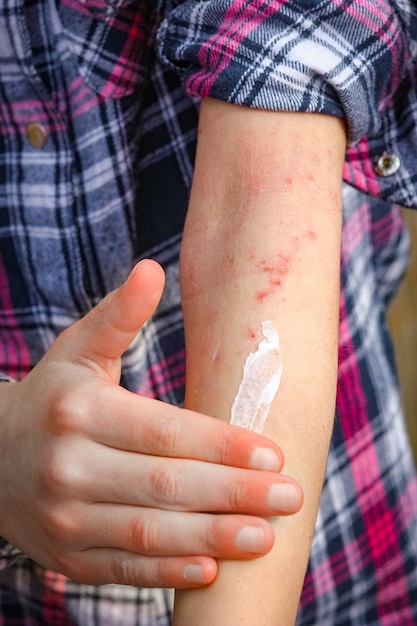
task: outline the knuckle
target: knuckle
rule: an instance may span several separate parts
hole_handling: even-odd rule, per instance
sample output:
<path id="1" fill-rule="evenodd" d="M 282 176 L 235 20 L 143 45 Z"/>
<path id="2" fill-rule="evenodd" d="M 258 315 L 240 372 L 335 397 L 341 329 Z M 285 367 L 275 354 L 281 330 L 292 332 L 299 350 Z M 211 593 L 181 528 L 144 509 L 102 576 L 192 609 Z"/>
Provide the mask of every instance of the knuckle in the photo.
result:
<path id="1" fill-rule="evenodd" d="M 160 546 L 160 533 L 158 525 L 155 520 L 148 516 L 143 515 L 140 517 L 136 518 L 132 521 L 128 530 L 129 545 L 131 545 L 133 550 L 148 555 L 155 554 Z"/>
<path id="2" fill-rule="evenodd" d="M 128 556 L 123 556 L 115 559 L 113 566 L 113 582 L 130 586 L 155 587 L 162 587 L 173 586 L 169 571 L 168 563 L 170 559 L 148 558 L 139 558 L 133 555 Z"/>
<path id="3" fill-rule="evenodd" d="M 207 554 L 211 556 L 219 556 L 219 537 L 218 533 L 217 520 L 213 519 L 207 528 L 206 532 L 205 541 Z"/>
<path id="4" fill-rule="evenodd" d="M 86 400 L 78 393 L 73 393 L 67 390 L 61 390 L 55 394 L 49 413 L 49 431 L 56 436 L 62 436 L 76 432 L 79 432 L 81 424 L 84 423 L 88 410 Z"/>
<path id="5" fill-rule="evenodd" d="M 153 446 L 166 454 L 172 455 L 174 456 L 179 449 L 182 436 L 180 419 L 172 413 L 168 416 L 162 416 L 153 422 L 150 428 L 149 437 L 149 442 Z"/>
<path id="6" fill-rule="evenodd" d="M 49 458 L 45 460 L 40 470 L 40 485 L 46 494 L 53 498 L 60 499 L 75 490 L 80 481 L 80 467 L 68 457 L 68 453 L 60 448 L 63 448 L 59 446 L 50 452 Z"/>
<path id="7" fill-rule="evenodd" d="M 229 432 L 223 432 L 218 443 L 218 450 L 219 462 L 225 465 L 229 465 L 233 456 L 233 451 L 236 446 L 234 439 L 233 434 Z"/>
<path id="8" fill-rule="evenodd" d="M 79 532 L 79 525 L 77 517 L 73 512 L 59 507 L 49 507 L 44 511 L 43 518 L 43 522 L 48 535 L 54 539 L 59 545 L 61 549 L 63 546 L 70 545 L 75 540 Z"/>
<path id="9" fill-rule="evenodd" d="M 168 566 L 168 559 L 154 559 L 153 561 L 154 579 L 156 584 L 161 587 L 167 587 L 172 586 L 172 582 L 170 574 L 170 569 Z"/>
<path id="10" fill-rule="evenodd" d="M 134 557 L 124 556 L 122 557 L 116 557 L 114 560 L 112 570 L 113 571 L 112 578 L 114 583 L 132 586 L 137 586 L 138 582 L 138 572 L 137 561 Z"/>
<path id="11" fill-rule="evenodd" d="M 229 501 L 232 511 L 239 512 L 243 512 L 247 509 L 250 500 L 249 496 L 249 492 L 247 482 L 243 477 L 239 479 L 234 481 L 230 489 L 229 494 Z"/>
<path id="12" fill-rule="evenodd" d="M 182 499 L 184 491 L 185 479 L 184 471 L 179 463 L 171 464 L 164 462 L 155 470 L 151 476 L 151 485 L 153 496 L 159 505 L 163 505 L 169 508 L 177 509 L 185 507 Z"/>

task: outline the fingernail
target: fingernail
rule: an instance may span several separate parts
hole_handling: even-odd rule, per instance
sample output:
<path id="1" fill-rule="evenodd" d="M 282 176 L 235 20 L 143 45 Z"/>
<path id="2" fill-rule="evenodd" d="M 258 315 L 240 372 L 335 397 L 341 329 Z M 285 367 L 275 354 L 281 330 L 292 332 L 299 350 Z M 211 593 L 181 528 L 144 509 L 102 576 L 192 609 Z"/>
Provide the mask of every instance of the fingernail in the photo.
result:
<path id="1" fill-rule="evenodd" d="M 184 580 L 191 583 L 200 584 L 205 584 L 205 579 L 203 569 L 200 565 L 192 564 L 188 564 L 184 569 L 183 574 Z"/>
<path id="2" fill-rule="evenodd" d="M 241 529 L 238 533 L 236 540 L 237 547 L 243 552 L 251 554 L 262 554 L 265 550 L 265 534 L 262 527 L 255 527 L 249 526 Z"/>
<path id="3" fill-rule="evenodd" d="M 268 495 L 268 504 L 271 508 L 273 510 L 277 512 L 294 512 L 299 508 L 300 502 L 300 496 L 298 491 L 292 483 L 282 483 L 278 484 L 274 484 L 270 489 Z"/>
<path id="4" fill-rule="evenodd" d="M 277 454 L 273 449 L 269 448 L 258 447 L 254 449 L 251 455 L 250 460 L 250 467 L 254 469 L 277 471 L 280 469 L 280 461 Z"/>

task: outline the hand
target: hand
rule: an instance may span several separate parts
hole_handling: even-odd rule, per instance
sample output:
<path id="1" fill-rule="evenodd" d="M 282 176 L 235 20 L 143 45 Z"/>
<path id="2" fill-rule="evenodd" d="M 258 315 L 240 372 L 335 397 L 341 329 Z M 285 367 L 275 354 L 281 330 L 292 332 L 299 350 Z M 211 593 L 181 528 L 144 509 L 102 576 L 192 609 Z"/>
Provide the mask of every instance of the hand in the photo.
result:
<path id="1" fill-rule="evenodd" d="M 217 574 L 217 558 L 251 558 L 267 553 L 273 545 L 273 531 L 267 521 L 251 516 L 295 513 L 301 506 L 302 494 L 299 485 L 279 473 L 284 462 L 280 449 L 271 441 L 218 420 L 131 393 L 119 386 L 121 363 L 120 358 L 159 301 L 164 281 L 163 270 L 154 261 L 137 264 L 125 284 L 110 294 L 84 318 L 62 333 L 32 372 L 20 382 L 0 385 L 0 534 L 40 564 L 85 584 L 117 583 L 144 586 L 187 588 L 210 583 Z"/>

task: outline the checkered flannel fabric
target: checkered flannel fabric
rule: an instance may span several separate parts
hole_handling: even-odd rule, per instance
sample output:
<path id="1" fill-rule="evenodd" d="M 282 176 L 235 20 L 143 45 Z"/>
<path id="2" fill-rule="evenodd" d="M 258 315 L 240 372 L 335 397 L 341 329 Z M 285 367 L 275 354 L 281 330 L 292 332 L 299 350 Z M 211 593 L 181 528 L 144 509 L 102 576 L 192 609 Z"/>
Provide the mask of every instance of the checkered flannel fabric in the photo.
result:
<path id="1" fill-rule="evenodd" d="M 197 16 L 213 5 L 212 1 L 177 7 L 138 0 L 3 0 L 0 13 L 0 370 L 18 380 L 28 373 L 62 329 L 85 314 L 104 295 L 123 281 L 136 259 L 151 255 L 165 267 L 168 283 L 160 306 L 124 358 L 122 384 L 131 390 L 181 406 L 185 382 L 184 340 L 178 285 L 178 257 L 193 169 L 198 111 L 197 101 L 187 96 L 176 70 L 162 66 L 155 54 L 155 35 L 160 21 L 170 13 L 169 36 L 164 25 L 165 41 L 179 49 L 191 39 L 184 37 L 184 24 L 199 32 Z M 417 485 L 399 402 L 392 350 L 384 312 L 406 266 L 409 242 L 397 207 L 344 187 L 344 221 L 341 272 L 342 284 L 337 412 L 320 512 L 297 622 L 299 626 L 411 625 L 417 623 Z M 0 626 L 169 626 L 172 616 L 172 591 L 78 585 L 39 566 L 3 540 L 0 545 Z M 279 22 L 273 11 L 285 6 L 282 18 L 285 29 L 291 28 L 288 16 L 298 7 L 298 25 L 303 25 L 303 2 L 247 3 L 251 23 L 242 30 L 214 12 L 214 25 L 223 33 L 213 51 L 201 42 L 193 44 L 196 55 L 205 61 L 226 51 L 236 53 L 232 67 L 243 64 L 241 85 L 247 95 L 251 77 L 240 45 L 259 27 Z M 381 38 L 408 65 L 403 35 L 411 23 L 410 2 L 392 4 L 347 2 L 315 2 L 328 15 L 339 6 L 339 20 L 325 33 L 337 33 L 336 24 L 350 32 L 341 14 L 362 15 L 352 10 L 360 5 L 377 16 L 382 5 L 393 9 L 397 21 L 381 17 Z M 327 87 L 311 76 L 299 108 L 346 115 L 336 89 Z M 356 186 L 383 195 L 384 184 L 374 182 L 371 153 L 360 148 L 362 140 L 350 149 L 359 157 L 346 165 L 348 173 L 354 169 Z M 187 74 L 186 87 L 194 96 L 203 95 L 189 85 L 211 85 L 207 94 L 234 101 L 230 93 L 239 94 L 238 84 L 212 91 L 221 82 L 216 73 L 200 75 L 199 65 Z M 252 106 L 265 104 L 272 76 L 284 75 L 270 66 L 279 53 L 265 39 L 265 75 L 270 75 L 257 100 L 244 100 Z M 42 124 L 47 137 L 44 147 L 36 148 L 28 141 L 27 128 L 30 123 Z M 320 20 L 306 16 L 301 32 L 314 32 L 313 41 L 319 41 Z M 377 76 L 383 77 L 392 66 L 388 52 L 374 57 L 386 59 Z M 368 131 L 377 128 L 376 111 L 370 106 Z M 398 129 L 407 118 L 413 139 L 412 113 L 403 112 Z M 390 131 L 393 146 L 404 140 L 404 133 Z M 288 108 L 288 103 L 269 97 L 268 106 Z M 249 58 L 262 62 L 259 45 Z M 339 43 L 331 54 L 341 55 L 340 32 L 336 37 Z M 387 92 L 391 79 L 380 85 L 380 95 Z M 234 47 L 227 49 L 228 28 Z M 410 74 L 402 73 L 399 90 Z M 319 98 L 311 89 L 321 83 Z M 361 124 L 349 119 L 352 130 Z M 183 9 L 182 23 L 174 24 Z M 293 83 L 293 73 L 282 84 Z M 271 87 L 271 95 L 282 91 Z"/>
<path id="2" fill-rule="evenodd" d="M 393 202 L 412 207 L 416 205 L 417 174 L 414 155 L 417 138 L 417 6 L 416 0 L 316 0 L 187 0 L 173 10 L 160 29 L 160 56 L 183 74 L 187 91 L 193 95 L 214 97 L 230 102 L 262 109 L 321 112 L 346 118 L 350 147 L 344 178 L 359 188 Z M 385 152 L 397 154 L 401 161 L 401 169 L 388 178 L 377 176 L 371 164 Z"/>

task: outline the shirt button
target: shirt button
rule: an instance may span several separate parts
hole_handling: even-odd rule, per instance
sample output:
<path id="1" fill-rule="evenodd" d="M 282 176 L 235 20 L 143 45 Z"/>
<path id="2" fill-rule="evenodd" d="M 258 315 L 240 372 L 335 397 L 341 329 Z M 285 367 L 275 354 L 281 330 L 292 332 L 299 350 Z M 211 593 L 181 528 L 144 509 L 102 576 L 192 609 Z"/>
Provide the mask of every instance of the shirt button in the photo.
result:
<path id="1" fill-rule="evenodd" d="M 374 164 L 374 170 L 377 175 L 384 177 L 388 177 L 396 173 L 399 169 L 401 164 L 400 159 L 397 155 L 388 152 L 384 152 L 381 156 L 377 158 Z"/>
<path id="2" fill-rule="evenodd" d="M 30 123 L 26 129 L 26 135 L 29 142 L 33 147 L 37 148 L 41 148 L 45 146 L 47 140 L 48 134 L 45 127 L 39 123 Z"/>

